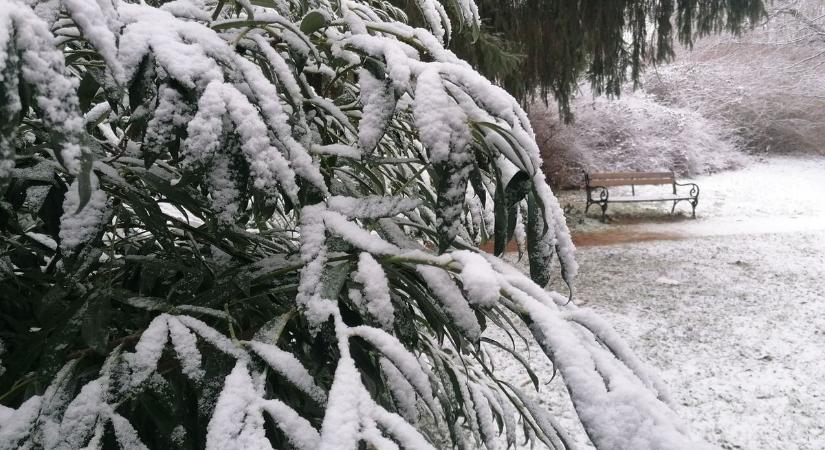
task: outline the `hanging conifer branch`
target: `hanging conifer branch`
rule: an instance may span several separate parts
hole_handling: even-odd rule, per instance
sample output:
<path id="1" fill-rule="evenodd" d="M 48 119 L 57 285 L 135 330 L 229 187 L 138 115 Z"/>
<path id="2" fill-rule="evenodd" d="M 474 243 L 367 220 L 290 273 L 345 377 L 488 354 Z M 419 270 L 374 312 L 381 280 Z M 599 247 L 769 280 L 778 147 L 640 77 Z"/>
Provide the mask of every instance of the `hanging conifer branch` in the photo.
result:
<path id="1" fill-rule="evenodd" d="M 668 61 L 674 56 L 674 40 L 689 46 L 697 37 L 722 31 L 738 33 L 747 26 L 756 24 L 765 12 L 762 0 L 750 0 L 727 2 L 692 0 L 593 0 L 573 2 L 562 0 L 524 0 L 514 1 L 480 0 L 479 6 L 484 26 L 480 32 L 470 31 L 455 34 L 454 44 L 460 56 L 469 60 L 487 76 L 494 79 L 520 99 L 545 98 L 551 94 L 558 102 L 561 115 L 567 120 L 571 120 L 570 102 L 584 78 L 596 94 L 620 95 L 622 86 L 629 80 L 638 83 L 645 65 Z M 491 46 L 490 41 L 500 43 Z"/>

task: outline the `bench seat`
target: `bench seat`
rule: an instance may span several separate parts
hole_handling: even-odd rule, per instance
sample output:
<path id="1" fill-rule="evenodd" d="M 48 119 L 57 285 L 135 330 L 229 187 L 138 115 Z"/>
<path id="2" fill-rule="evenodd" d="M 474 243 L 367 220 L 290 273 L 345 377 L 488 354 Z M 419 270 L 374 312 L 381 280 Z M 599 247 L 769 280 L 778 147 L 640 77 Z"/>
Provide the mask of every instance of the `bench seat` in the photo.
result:
<path id="1" fill-rule="evenodd" d="M 688 202 L 692 208 L 692 217 L 695 218 L 695 212 L 699 196 L 699 186 L 694 183 L 677 183 L 674 172 L 627 172 L 605 173 L 584 173 L 587 199 L 586 214 L 590 206 L 597 203 L 602 210 L 602 220 L 605 220 L 608 203 L 662 202 L 667 201 L 673 202 L 671 214 L 675 211 L 676 205 L 682 201 Z M 642 185 L 668 185 L 672 187 L 672 192 L 635 196 L 635 187 Z M 630 186 L 632 195 L 610 196 L 609 187 Z M 684 190 L 679 191 L 678 187 L 690 187 L 689 193 Z"/>
<path id="2" fill-rule="evenodd" d="M 623 197 L 612 196 L 608 199 L 612 203 L 619 203 L 642 202 L 670 201 L 679 200 L 690 200 L 692 197 L 684 195 L 662 194 L 663 195 L 651 196 L 621 196 Z"/>

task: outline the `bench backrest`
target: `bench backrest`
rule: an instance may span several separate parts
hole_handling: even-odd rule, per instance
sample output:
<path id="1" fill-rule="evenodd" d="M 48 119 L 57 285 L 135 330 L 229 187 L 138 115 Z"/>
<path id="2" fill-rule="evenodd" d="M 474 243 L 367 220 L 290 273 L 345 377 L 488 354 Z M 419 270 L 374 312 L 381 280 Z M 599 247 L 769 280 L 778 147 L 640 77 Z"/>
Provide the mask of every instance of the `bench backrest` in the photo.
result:
<path id="1" fill-rule="evenodd" d="M 640 185 L 662 185 L 675 183 L 675 176 L 673 172 L 617 172 L 613 173 L 586 173 L 585 178 L 588 186 L 602 186 L 606 187 L 615 186 Z"/>

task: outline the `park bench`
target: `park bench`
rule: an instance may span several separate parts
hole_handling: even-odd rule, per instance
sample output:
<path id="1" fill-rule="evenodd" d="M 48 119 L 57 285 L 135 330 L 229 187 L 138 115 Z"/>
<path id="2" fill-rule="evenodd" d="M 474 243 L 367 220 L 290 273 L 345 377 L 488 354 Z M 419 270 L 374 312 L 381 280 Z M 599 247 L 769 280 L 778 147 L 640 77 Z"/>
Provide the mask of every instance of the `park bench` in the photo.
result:
<path id="1" fill-rule="evenodd" d="M 680 201 L 686 201 L 692 206 L 692 217 L 695 218 L 695 210 L 698 203 L 699 193 L 699 186 L 694 183 L 678 183 L 673 172 L 627 172 L 605 173 L 584 173 L 587 201 L 585 215 L 593 203 L 599 205 L 602 210 L 602 220 L 605 220 L 608 203 L 655 202 L 673 201 L 672 215 L 676 206 Z M 672 193 L 654 195 L 636 196 L 636 186 L 643 185 L 672 185 Z M 631 196 L 610 196 L 609 187 L 631 186 Z M 677 191 L 677 187 L 690 187 L 690 191 L 686 193 Z"/>

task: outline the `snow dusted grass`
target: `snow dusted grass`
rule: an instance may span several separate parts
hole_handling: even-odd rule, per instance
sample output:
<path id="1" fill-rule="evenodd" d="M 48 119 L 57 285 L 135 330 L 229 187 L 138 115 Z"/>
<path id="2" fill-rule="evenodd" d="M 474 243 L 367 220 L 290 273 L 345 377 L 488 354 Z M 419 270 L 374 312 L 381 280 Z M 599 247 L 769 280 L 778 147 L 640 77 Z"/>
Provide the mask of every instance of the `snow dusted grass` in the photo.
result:
<path id="1" fill-rule="evenodd" d="M 624 212 L 615 222 L 627 222 L 636 213 L 635 223 L 601 225 L 588 219 L 577 228 L 598 234 L 612 228 L 625 232 L 662 232 L 680 239 L 654 240 L 616 245 L 580 247 L 576 255 L 580 265 L 576 299 L 605 317 L 641 357 L 659 371 L 682 418 L 691 426 L 694 436 L 726 449 L 825 449 L 825 384 L 825 249 L 825 161 L 784 158 L 758 162 L 741 170 L 697 179 L 704 190 L 697 220 L 678 218 L 651 224 L 638 221 L 659 219 L 670 211 L 667 206 L 618 206 Z M 555 379 L 538 397 L 568 426 L 576 424 L 562 385 Z M 550 379 L 551 365 L 537 348 L 524 348 L 543 383 Z M 517 365 L 497 367 L 506 377 L 517 383 L 528 382 L 528 376 Z M 575 438 L 582 444 L 587 443 L 580 428 Z"/>
<path id="2" fill-rule="evenodd" d="M 790 448 L 813 449 L 825 447 L 825 430 L 820 419 L 825 416 L 825 342 L 825 303 L 821 302 L 825 286 L 825 232 L 808 232 L 736 236 L 732 235 L 676 241 L 646 242 L 626 245 L 585 248 L 578 253 L 582 269 L 578 298 L 605 316 L 639 354 L 659 370 L 680 408 L 680 413 L 701 437 L 724 448 Z"/>

